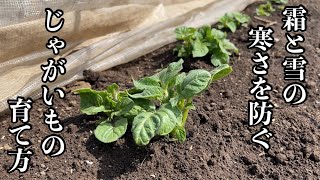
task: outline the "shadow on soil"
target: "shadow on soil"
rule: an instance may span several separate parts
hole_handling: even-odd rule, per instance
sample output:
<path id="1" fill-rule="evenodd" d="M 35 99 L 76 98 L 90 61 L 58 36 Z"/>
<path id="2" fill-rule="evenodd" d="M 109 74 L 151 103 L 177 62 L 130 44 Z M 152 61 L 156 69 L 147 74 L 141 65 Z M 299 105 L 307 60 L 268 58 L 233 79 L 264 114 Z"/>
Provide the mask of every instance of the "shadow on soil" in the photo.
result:
<path id="1" fill-rule="evenodd" d="M 124 174 L 129 173 L 136 170 L 136 169 L 146 158 L 148 153 L 147 149 L 137 147 L 130 139 L 129 135 L 126 134 L 123 138 L 114 143 L 110 144 L 104 144 L 100 142 L 92 135 L 88 140 L 86 144 L 87 149 L 95 158 L 99 160 L 99 169 L 97 175 L 97 179 L 113 179 L 119 177 Z"/>
<path id="2" fill-rule="evenodd" d="M 148 154 L 148 149 L 145 147 L 139 147 L 134 144 L 130 130 L 123 137 L 116 142 L 108 144 L 105 144 L 96 139 L 94 135 L 91 135 L 86 142 L 85 146 L 88 152 L 95 157 L 98 161 L 98 166 L 97 179 L 104 179 L 108 180 L 118 178 L 125 174 L 130 172 L 135 171 L 140 164 L 145 161 Z M 78 126 L 78 132 L 89 132 L 95 128 L 95 122 L 94 120 L 99 117 L 80 115 L 65 120 L 64 126 L 67 127 L 71 124 Z M 83 119 L 87 119 L 84 122 Z M 132 127 L 128 127 L 129 129 Z"/>

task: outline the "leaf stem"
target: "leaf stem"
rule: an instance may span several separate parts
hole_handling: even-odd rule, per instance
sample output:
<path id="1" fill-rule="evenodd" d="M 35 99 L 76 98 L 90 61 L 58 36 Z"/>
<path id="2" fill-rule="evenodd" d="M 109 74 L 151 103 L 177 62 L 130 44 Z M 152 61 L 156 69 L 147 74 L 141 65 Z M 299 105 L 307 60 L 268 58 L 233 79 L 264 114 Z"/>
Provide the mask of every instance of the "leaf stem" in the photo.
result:
<path id="1" fill-rule="evenodd" d="M 184 127 L 186 123 L 189 111 L 189 109 L 185 109 L 187 110 L 184 110 L 183 114 L 182 125 Z"/>
<path id="2" fill-rule="evenodd" d="M 178 103 L 178 107 L 182 112 L 185 107 L 185 99 L 183 99 L 179 101 Z"/>
<path id="3" fill-rule="evenodd" d="M 118 101 L 118 92 L 117 92 L 114 90 L 113 89 L 112 95 L 114 100 L 117 101 Z"/>
<path id="4" fill-rule="evenodd" d="M 185 106 L 184 109 L 182 123 L 182 127 L 184 127 L 186 123 L 188 117 L 189 111 L 189 109 L 185 109 Z M 192 102 L 192 98 L 191 98 L 187 100 L 187 104 Z"/>

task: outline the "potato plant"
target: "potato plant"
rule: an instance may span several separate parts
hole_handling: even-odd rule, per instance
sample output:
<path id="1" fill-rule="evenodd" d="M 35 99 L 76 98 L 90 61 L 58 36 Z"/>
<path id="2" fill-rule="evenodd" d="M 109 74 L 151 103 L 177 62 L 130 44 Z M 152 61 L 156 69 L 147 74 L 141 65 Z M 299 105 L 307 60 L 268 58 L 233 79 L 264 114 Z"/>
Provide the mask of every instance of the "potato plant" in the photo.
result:
<path id="1" fill-rule="evenodd" d="M 250 20 L 250 18 L 248 15 L 238 12 L 234 12 L 232 13 L 227 13 L 222 17 L 220 19 L 219 18 L 218 29 L 228 29 L 232 32 L 234 33 L 237 29 L 237 28 L 241 26 L 246 27 L 247 27 L 248 24 Z"/>
<path id="2" fill-rule="evenodd" d="M 256 10 L 257 15 L 262 16 L 270 16 L 272 12 L 275 12 L 276 11 L 275 6 L 279 9 L 283 9 L 285 4 L 289 3 L 288 2 L 288 0 L 265 0 L 267 1 L 263 4 L 259 5 L 257 9 Z"/>
<path id="3" fill-rule="evenodd" d="M 75 91 L 80 95 L 81 101 L 81 112 L 88 115 L 98 115 L 104 118 L 97 122 L 97 126 L 94 132 L 95 137 L 102 142 L 107 143 L 113 142 L 122 137 L 128 129 L 131 124 L 131 130 L 135 143 L 140 146 L 147 145 L 154 136 L 169 136 L 183 143 L 186 139 L 186 131 L 185 126 L 189 111 L 195 108 L 191 100 L 206 90 L 212 82 L 216 81 L 226 76 L 232 72 L 232 68 L 226 64 L 219 67 L 210 72 L 202 69 L 193 70 L 188 73 L 181 72 L 182 68 L 183 60 L 171 63 L 169 66 L 153 76 L 143 78 L 139 80 L 133 80 L 134 87 L 123 91 L 119 90 L 118 85 L 112 84 L 102 91 L 97 91 L 90 89 L 82 89 Z"/>
<path id="4" fill-rule="evenodd" d="M 233 43 L 228 40 L 226 33 L 214 28 L 213 29 L 209 26 L 205 26 L 197 29 L 190 27 L 180 27 L 175 30 L 177 40 L 182 41 L 182 43 L 178 45 L 174 50 L 175 53 L 177 53 L 178 57 L 191 57 L 195 58 L 200 57 L 211 56 L 211 63 L 215 66 L 219 66 L 224 64 L 228 64 L 230 57 L 233 53 L 238 53 L 238 50 Z"/>

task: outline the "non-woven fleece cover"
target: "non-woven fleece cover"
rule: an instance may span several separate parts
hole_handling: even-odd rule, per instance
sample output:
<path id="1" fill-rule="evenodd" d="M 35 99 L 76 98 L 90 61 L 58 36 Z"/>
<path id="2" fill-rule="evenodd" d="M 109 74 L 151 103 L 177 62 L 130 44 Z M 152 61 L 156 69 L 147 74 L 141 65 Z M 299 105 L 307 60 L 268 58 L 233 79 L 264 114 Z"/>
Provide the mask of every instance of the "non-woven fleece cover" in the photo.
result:
<path id="1" fill-rule="evenodd" d="M 60 77 L 53 83 L 46 84 L 51 88 L 63 86 L 75 80 L 81 79 L 83 70 L 88 69 L 95 71 L 101 71 L 130 61 L 175 41 L 174 28 L 181 26 L 190 26 L 199 27 L 204 25 L 216 23 L 219 18 L 228 12 L 240 11 L 257 0 L 135 0 L 97 0 L 93 1 L 87 0 L 0 0 L 0 94 L 0 112 L 7 108 L 7 100 L 19 96 L 35 98 L 40 96 L 42 84 L 41 80 L 42 72 L 40 65 L 45 64 L 48 58 L 53 58 L 52 50 L 46 49 L 45 45 L 52 36 L 57 36 L 67 41 L 67 48 L 62 51 L 59 57 L 53 57 L 58 60 L 62 56 L 67 59 L 67 73 Z M 47 7 L 53 10 L 60 9 L 64 11 L 65 24 L 58 33 L 48 33 L 45 28 L 45 11 Z M 53 23 L 58 22 L 57 18 Z"/>

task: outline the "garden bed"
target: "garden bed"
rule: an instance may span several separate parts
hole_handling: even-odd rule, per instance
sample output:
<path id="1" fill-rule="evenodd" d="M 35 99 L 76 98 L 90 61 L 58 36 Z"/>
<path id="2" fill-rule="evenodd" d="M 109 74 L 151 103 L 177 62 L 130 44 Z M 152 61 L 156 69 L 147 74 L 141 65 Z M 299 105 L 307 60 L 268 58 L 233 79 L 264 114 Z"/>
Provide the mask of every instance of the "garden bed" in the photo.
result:
<path id="1" fill-rule="evenodd" d="M 54 103 L 65 128 L 62 134 L 67 144 L 66 152 L 62 156 L 55 158 L 48 158 L 43 155 L 40 149 L 41 140 L 51 133 L 42 120 L 43 113 L 47 110 L 41 99 L 35 101 L 30 118 L 33 129 L 25 133 L 23 137 L 28 139 L 33 143 L 32 148 L 36 153 L 32 157 L 29 171 L 24 174 L 13 173 L 9 175 L 5 172 L 10 168 L 13 162 L 13 157 L 6 155 L 6 151 L 16 147 L 14 138 L 7 130 L 11 125 L 9 114 L 0 114 L 2 130 L 0 134 L 1 141 L 0 160 L 2 164 L 0 176 L 4 179 L 152 179 L 253 179 L 261 178 L 270 179 L 320 179 L 320 103 L 319 92 L 320 66 L 319 62 L 320 54 L 319 14 L 320 2 L 315 0 L 289 2 L 295 5 L 303 3 L 309 10 L 308 30 L 304 34 L 306 41 L 302 45 L 306 50 L 305 55 L 309 62 L 306 78 L 309 95 L 308 101 L 301 105 L 296 107 L 286 105 L 281 95 L 284 86 L 282 61 L 287 54 L 285 50 L 286 39 L 285 31 L 281 30 L 282 22 L 282 15 L 278 11 L 266 20 L 278 22 L 272 26 L 275 31 L 274 37 L 279 40 L 269 52 L 270 56 L 270 65 L 268 77 L 268 82 L 273 85 L 274 90 L 271 94 L 271 100 L 275 104 L 274 119 L 269 129 L 276 134 L 270 141 L 271 148 L 267 153 L 260 147 L 250 142 L 251 136 L 258 131 L 260 127 L 249 127 L 247 120 L 247 102 L 253 98 L 248 92 L 253 78 L 251 58 L 255 50 L 247 50 L 247 44 L 248 28 L 242 28 L 235 33 L 229 35 L 230 40 L 240 49 L 240 55 L 231 57 L 231 64 L 235 71 L 228 77 L 215 83 L 201 96 L 194 99 L 197 110 L 191 111 L 186 127 L 188 132 L 186 143 L 171 142 L 168 138 L 154 138 L 147 147 L 137 147 L 132 140 L 130 132 L 113 144 L 104 144 L 98 141 L 91 132 L 95 129 L 95 117 L 81 115 L 79 106 L 80 98 L 70 91 L 82 87 L 89 87 L 100 90 L 113 83 L 118 83 L 121 88 L 132 87 L 132 78 L 137 79 L 154 73 L 176 59 L 172 52 L 176 44 L 171 44 L 132 62 L 98 73 L 84 71 L 85 79 L 69 85 L 65 88 L 68 93 L 65 100 L 58 100 Z M 184 67 L 185 71 L 201 68 L 210 70 L 214 69 L 207 58 L 192 60 L 186 60 Z M 257 4 L 253 4 L 244 11 L 252 17 L 251 26 L 255 27 L 263 22 L 253 18 Z"/>

